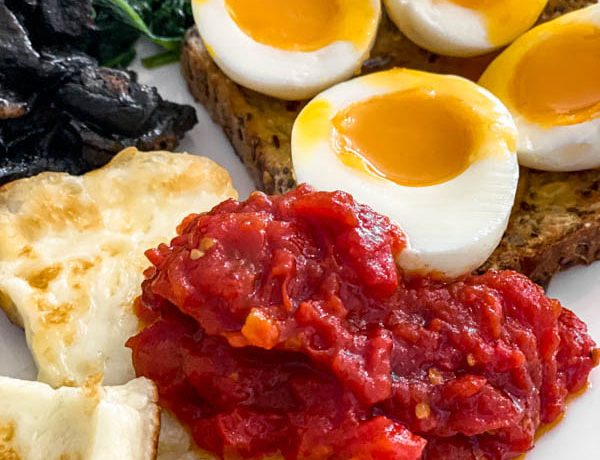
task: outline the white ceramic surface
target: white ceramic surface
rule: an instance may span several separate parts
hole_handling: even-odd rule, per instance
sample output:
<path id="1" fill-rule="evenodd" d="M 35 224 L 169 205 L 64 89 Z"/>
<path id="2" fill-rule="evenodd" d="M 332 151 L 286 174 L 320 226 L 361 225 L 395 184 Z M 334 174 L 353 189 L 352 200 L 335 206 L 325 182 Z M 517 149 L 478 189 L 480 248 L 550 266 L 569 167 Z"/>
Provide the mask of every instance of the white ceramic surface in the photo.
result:
<path id="1" fill-rule="evenodd" d="M 569 405 L 567 414 L 559 425 L 539 439 L 534 450 L 526 455 L 526 460 L 600 460 L 600 368 L 592 373 L 590 389 Z M 555 277 L 549 288 L 549 295 L 560 299 L 564 305 L 576 312 L 588 325 L 592 336 L 600 343 L 600 262 L 588 267 L 577 267 Z M 221 131 L 212 121 L 200 105 L 194 103 L 198 113 L 199 123 L 181 144 L 178 150 L 205 155 L 213 159 L 229 170 L 242 199 L 254 189 L 252 182 Z M 33 362 L 27 349 L 23 333 L 15 327 L 0 312 L 0 375 L 34 380 L 36 374 Z M 150 71 L 136 65 L 141 81 L 158 87 L 164 97 L 176 102 L 193 103 L 176 64 Z M 141 45 L 140 52 L 147 53 L 150 48 Z"/>

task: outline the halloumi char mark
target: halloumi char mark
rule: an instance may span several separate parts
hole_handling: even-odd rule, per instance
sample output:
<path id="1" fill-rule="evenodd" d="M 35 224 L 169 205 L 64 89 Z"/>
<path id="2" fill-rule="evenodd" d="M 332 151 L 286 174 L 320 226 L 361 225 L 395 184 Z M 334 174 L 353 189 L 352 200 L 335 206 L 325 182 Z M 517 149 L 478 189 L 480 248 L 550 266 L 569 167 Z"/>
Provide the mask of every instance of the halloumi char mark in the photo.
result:
<path id="1" fill-rule="evenodd" d="M 40 380 L 54 387 L 82 385 L 91 375 L 101 375 L 105 385 L 123 384 L 134 377 L 130 351 L 124 347 L 124 342 L 138 330 L 138 321 L 132 310 L 133 301 L 139 294 L 144 271 L 149 265 L 143 251 L 175 236 L 175 227 L 190 213 L 207 210 L 228 198 L 237 196 L 227 172 L 209 159 L 191 155 L 162 152 L 142 153 L 129 148 L 115 157 L 107 166 L 82 176 L 72 176 L 61 173 L 44 173 L 35 177 L 16 181 L 0 188 L 0 305 L 14 322 L 24 327 L 28 343 L 38 367 Z"/>
<path id="2" fill-rule="evenodd" d="M 55 390 L 45 384 L 0 377 L 0 459 L 22 460 L 113 460 L 152 460 L 156 458 L 156 443 L 160 422 L 156 388 L 152 382 L 143 378 L 134 380 L 122 386 L 102 387 L 90 380 L 84 387 L 77 388 L 65 387 Z"/>

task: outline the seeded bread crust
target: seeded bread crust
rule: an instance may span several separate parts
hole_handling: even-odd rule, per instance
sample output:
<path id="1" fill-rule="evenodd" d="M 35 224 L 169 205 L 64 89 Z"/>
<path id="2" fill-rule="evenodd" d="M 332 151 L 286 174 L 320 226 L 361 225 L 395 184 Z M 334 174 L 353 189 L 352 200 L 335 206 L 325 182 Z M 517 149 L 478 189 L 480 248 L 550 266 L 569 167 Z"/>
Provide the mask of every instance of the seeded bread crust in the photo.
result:
<path id="1" fill-rule="evenodd" d="M 500 245 L 482 269 L 502 268 L 521 271 L 540 284 L 545 284 L 555 272 L 574 265 L 590 263 L 600 258 L 600 169 L 578 173 L 548 173 L 523 169 L 517 201 L 512 213 L 508 229 Z M 268 193 L 282 193 L 291 189 L 296 185 L 291 159 L 290 140 L 293 122 L 305 103 L 284 101 L 260 94 L 237 85 L 220 71 L 204 46 L 196 29 L 192 28 L 187 32 L 181 56 L 182 71 L 195 98 L 206 107 L 212 117 L 222 128 L 259 188 Z M 384 15 L 371 57 L 363 65 L 362 74 L 397 67 L 407 67 L 442 73 L 454 73 L 476 80 L 496 54 L 467 59 L 443 57 L 419 48 L 399 32 L 393 23 Z M 550 0 L 540 20 L 545 21 L 596 2 L 596 0 Z"/>
<path id="2" fill-rule="evenodd" d="M 600 259 L 600 169 L 568 173 L 554 173 L 529 170 L 523 168 L 520 181 L 520 192 L 512 212 L 508 228 L 499 246 L 480 270 L 493 269 L 511 269 L 519 271 L 527 275 L 536 282 L 543 285 L 557 272 L 576 265 L 586 265 Z"/>

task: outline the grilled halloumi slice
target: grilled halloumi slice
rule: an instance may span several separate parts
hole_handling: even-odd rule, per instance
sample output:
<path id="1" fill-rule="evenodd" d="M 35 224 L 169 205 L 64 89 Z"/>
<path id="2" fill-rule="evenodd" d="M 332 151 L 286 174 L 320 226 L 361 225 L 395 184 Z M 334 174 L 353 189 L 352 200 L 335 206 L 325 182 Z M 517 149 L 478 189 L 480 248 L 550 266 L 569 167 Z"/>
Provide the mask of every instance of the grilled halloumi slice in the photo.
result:
<path id="1" fill-rule="evenodd" d="M 89 382 L 84 387 L 76 388 L 65 387 L 55 390 L 46 384 L 0 377 L 0 459 L 21 460 L 150 460 L 156 459 L 156 443 L 159 426 L 159 410 L 156 404 L 156 389 L 153 383 L 143 378 L 134 380 L 122 386 L 104 387 Z"/>
<path id="2" fill-rule="evenodd" d="M 81 176 L 72 176 L 60 173 L 45 173 L 10 183 L 0 189 L 0 305 L 16 323 L 24 327 L 28 343 L 39 371 L 39 379 L 54 387 L 82 385 L 89 376 L 101 374 L 105 385 L 122 384 L 134 378 L 130 352 L 123 343 L 138 330 L 138 321 L 132 310 L 132 302 L 139 294 L 144 269 L 150 266 L 143 251 L 171 239 L 180 220 L 191 212 L 205 211 L 224 200 L 237 195 L 227 172 L 209 159 L 191 155 L 162 152 L 141 153 L 134 149 L 127 149 L 119 154 L 105 167 Z"/>
<path id="3" fill-rule="evenodd" d="M 38 378 L 54 387 L 84 385 L 92 375 L 108 385 L 121 385 L 134 377 L 130 351 L 123 344 L 139 330 L 139 323 L 132 309 L 133 300 L 140 294 L 144 271 L 149 265 L 143 251 L 170 240 L 182 218 L 190 213 L 206 211 L 227 198 L 238 197 L 227 172 L 209 159 L 190 155 L 161 152 L 141 153 L 134 149 L 126 149 L 101 169 L 77 177 L 59 173 L 44 173 L 32 178 L 19 180 L 0 188 L 0 306 L 16 324 L 24 327 L 28 344 L 38 368 Z M 195 447 L 188 433 L 171 417 L 164 413 L 165 424 L 159 442 L 159 460 L 188 460 L 205 458 Z M 125 458 L 108 454 L 108 458 Z"/>
<path id="4" fill-rule="evenodd" d="M 175 418 L 164 410 L 161 415 L 161 428 L 158 449 L 158 460 L 220 460 L 217 456 L 199 449 L 194 443 L 189 433 Z"/>

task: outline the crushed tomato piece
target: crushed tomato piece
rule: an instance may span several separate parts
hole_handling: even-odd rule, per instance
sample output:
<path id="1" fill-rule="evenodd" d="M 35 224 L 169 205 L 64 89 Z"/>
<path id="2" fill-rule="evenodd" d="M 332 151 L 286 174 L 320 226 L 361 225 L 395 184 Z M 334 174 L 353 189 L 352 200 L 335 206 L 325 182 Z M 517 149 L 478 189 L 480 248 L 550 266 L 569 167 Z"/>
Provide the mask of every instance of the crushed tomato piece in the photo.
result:
<path id="1" fill-rule="evenodd" d="M 178 228 L 179 237 L 146 253 L 154 267 L 148 270 L 136 308 L 147 328 L 130 340 L 136 372 L 157 382 L 161 403 L 189 427 L 197 444 L 226 458 L 258 459 L 277 453 L 290 460 L 322 460 L 511 459 L 530 449 L 540 424 L 553 422 L 564 410 L 566 396 L 584 387 L 591 369 L 597 364 L 597 350 L 583 323 L 571 312 L 545 296 L 541 288 L 515 272 L 495 272 L 448 281 L 404 274 L 396 268 L 395 259 L 405 245 L 404 235 L 388 219 L 355 202 L 349 194 L 318 192 L 302 185 L 286 195 L 271 197 L 255 192 L 246 202 L 227 201 L 206 214 L 189 216 Z"/>

